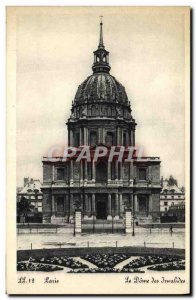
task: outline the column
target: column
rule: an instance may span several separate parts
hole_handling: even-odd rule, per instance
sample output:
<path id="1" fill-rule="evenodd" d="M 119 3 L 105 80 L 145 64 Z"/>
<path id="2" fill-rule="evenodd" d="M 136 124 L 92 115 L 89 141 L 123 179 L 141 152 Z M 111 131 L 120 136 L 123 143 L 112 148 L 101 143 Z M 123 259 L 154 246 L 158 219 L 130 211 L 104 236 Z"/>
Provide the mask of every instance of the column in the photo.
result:
<path id="1" fill-rule="evenodd" d="M 121 145 L 123 145 L 123 128 L 121 128 Z"/>
<path id="2" fill-rule="evenodd" d="M 149 201 L 148 199 L 149 203 L 149 215 L 153 217 L 152 203 L 152 194 L 149 195 Z"/>
<path id="3" fill-rule="evenodd" d="M 83 174 L 83 162 L 81 159 L 80 164 L 80 183 L 82 184 L 84 179 L 83 176 L 84 172 Z"/>
<path id="4" fill-rule="evenodd" d="M 129 181 L 132 182 L 133 182 L 133 162 L 130 162 L 129 167 Z"/>
<path id="5" fill-rule="evenodd" d="M 105 144 L 105 135 L 106 131 L 105 133 L 105 128 L 103 128 L 102 131 L 102 143 Z"/>
<path id="6" fill-rule="evenodd" d="M 96 173 L 95 168 L 95 163 L 93 159 L 92 161 L 92 181 L 95 182 L 95 178 L 96 174 L 94 173 Z"/>
<path id="7" fill-rule="evenodd" d="M 92 195 L 89 195 L 88 198 L 88 202 L 89 212 L 89 216 L 92 216 Z"/>
<path id="8" fill-rule="evenodd" d="M 121 128 L 117 127 L 117 145 L 120 145 L 120 129 Z"/>
<path id="9" fill-rule="evenodd" d="M 84 165 L 84 179 L 87 183 L 88 174 L 86 173 L 88 172 L 87 167 L 87 161 L 85 158 Z"/>
<path id="10" fill-rule="evenodd" d="M 52 215 L 56 216 L 55 215 L 55 199 L 53 194 L 52 196 Z"/>
<path id="11" fill-rule="evenodd" d="M 89 215 L 89 207 L 88 194 L 85 194 L 85 209 L 84 214 L 85 216 Z"/>
<path id="12" fill-rule="evenodd" d="M 56 180 L 55 179 L 55 167 L 56 166 L 52 165 L 52 181 Z"/>
<path id="13" fill-rule="evenodd" d="M 73 132 L 70 128 L 70 133 L 69 138 L 70 136 L 70 141 L 69 142 L 70 146 L 73 146 Z"/>
<path id="14" fill-rule="evenodd" d="M 85 127 L 83 128 L 84 134 L 84 143 L 82 144 L 87 145 L 86 136 L 86 128 Z"/>
<path id="15" fill-rule="evenodd" d="M 111 219 L 112 217 L 112 212 L 111 209 L 112 211 L 111 202 L 111 194 L 108 194 L 108 214 L 107 219 Z"/>
<path id="16" fill-rule="evenodd" d="M 118 219 L 119 217 L 119 196 L 117 192 L 115 195 L 115 219 Z"/>
<path id="17" fill-rule="evenodd" d="M 111 163 L 108 159 L 108 182 L 112 181 L 111 180 Z"/>
<path id="18" fill-rule="evenodd" d="M 95 199 L 95 195 L 93 192 L 92 197 L 92 211 L 94 215 L 96 212 Z"/>
<path id="19" fill-rule="evenodd" d="M 123 178 L 123 162 L 120 162 L 120 179 L 122 182 Z"/>
<path id="20" fill-rule="evenodd" d="M 101 143 L 101 128 L 98 128 L 98 143 Z"/>
<path id="21" fill-rule="evenodd" d="M 138 198 L 136 193 L 134 196 L 134 214 L 136 212 L 137 214 L 138 210 Z"/>
<path id="22" fill-rule="evenodd" d="M 134 138 L 133 129 L 131 129 L 131 146 L 134 146 Z"/>
<path id="23" fill-rule="evenodd" d="M 82 128 L 80 128 L 80 145 L 84 144 L 83 143 L 82 138 Z"/>
<path id="24" fill-rule="evenodd" d="M 86 128 L 86 145 L 89 145 L 88 134 L 88 128 Z"/>
<path id="25" fill-rule="evenodd" d="M 68 214 L 68 196 L 66 193 L 64 196 L 64 211 L 66 217 Z"/>
<path id="26" fill-rule="evenodd" d="M 118 171 L 118 160 L 116 160 L 115 163 L 115 179 L 117 182 L 119 177 L 117 176 L 119 176 Z"/>
<path id="27" fill-rule="evenodd" d="M 73 182 L 73 159 L 71 159 L 70 162 L 70 183 L 72 186 Z"/>
<path id="28" fill-rule="evenodd" d="M 73 212 L 74 208 L 73 205 L 74 207 L 73 198 L 73 194 L 70 194 L 70 216 L 73 216 Z"/>
<path id="29" fill-rule="evenodd" d="M 123 215 L 123 206 L 122 193 L 119 193 L 119 200 L 120 212 L 120 216 L 122 219 Z"/>

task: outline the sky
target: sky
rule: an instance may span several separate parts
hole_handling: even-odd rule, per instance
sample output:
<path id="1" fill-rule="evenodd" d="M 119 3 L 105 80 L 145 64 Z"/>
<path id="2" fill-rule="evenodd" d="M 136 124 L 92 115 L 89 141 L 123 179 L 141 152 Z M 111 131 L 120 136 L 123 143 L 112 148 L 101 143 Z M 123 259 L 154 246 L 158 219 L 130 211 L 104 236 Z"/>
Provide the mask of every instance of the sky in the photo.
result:
<path id="1" fill-rule="evenodd" d="M 159 156 L 161 160 L 161 176 L 166 178 L 171 174 L 176 177 L 180 185 L 184 185 L 185 151 L 185 27 L 183 11 L 161 9 L 111 8 L 104 7 L 78 8 L 67 7 L 55 8 L 38 8 L 18 8 L 17 15 L 16 38 L 16 101 L 17 153 L 17 186 L 22 186 L 24 176 L 42 180 L 42 157 L 47 155 L 49 149 L 54 145 L 67 145 L 67 129 L 65 124 L 70 115 L 71 104 L 74 99 L 78 86 L 92 73 L 93 51 L 97 49 L 99 37 L 99 16 L 103 14 L 103 32 L 105 48 L 110 52 L 110 58 L 111 74 L 124 86 L 131 104 L 132 114 L 137 123 L 136 134 L 136 144 L 143 147 L 146 156 Z"/>

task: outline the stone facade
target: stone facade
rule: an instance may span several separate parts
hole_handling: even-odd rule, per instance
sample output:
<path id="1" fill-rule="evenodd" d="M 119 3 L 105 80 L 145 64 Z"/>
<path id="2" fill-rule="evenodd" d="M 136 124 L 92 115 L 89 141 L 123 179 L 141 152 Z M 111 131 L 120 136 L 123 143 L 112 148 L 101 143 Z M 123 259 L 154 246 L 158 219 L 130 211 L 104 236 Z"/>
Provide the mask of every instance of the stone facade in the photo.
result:
<path id="1" fill-rule="evenodd" d="M 109 60 L 109 52 L 105 50 L 103 42 L 102 23 L 100 25 L 100 39 L 98 48 L 94 53 L 93 74 L 86 79 L 79 87 L 72 105 L 71 111 L 71 115 L 67 122 L 68 134 L 68 146 L 77 147 L 77 152 L 75 156 L 66 161 L 61 157 L 54 161 L 47 157 L 43 158 L 43 222 L 48 223 L 58 223 L 71 222 L 73 218 L 75 209 L 80 208 L 82 211 L 82 219 L 106 219 L 110 220 L 112 217 L 117 220 L 125 218 L 125 209 L 131 209 L 133 216 L 140 222 L 146 222 L 157 221 L 160 215 L 159 200 L 161 187 L 160 182 L 160 161 L 159 157 L 138 157 L 135 155 L 131 161 L 125 161 L 126 153 L 128 156 L 128 149 L 135 146 L 135 133 L 136 123 L 132 115 L 131 107 L 124 87 L 109 73 L 110 69 Z M 117 154 L 110 163 L 108 156 L 100 158 L 97 162 L 93 159 L 97 146 L 105 147 L 109 154 L 115 146 L 115 151 L 119 150 L 122 145 L 125 149 L 122 161 L 118 161 Z M 90 148 L 90 162 L 84 159 L 78 162 L 77 159 L 85 145 Z"/>

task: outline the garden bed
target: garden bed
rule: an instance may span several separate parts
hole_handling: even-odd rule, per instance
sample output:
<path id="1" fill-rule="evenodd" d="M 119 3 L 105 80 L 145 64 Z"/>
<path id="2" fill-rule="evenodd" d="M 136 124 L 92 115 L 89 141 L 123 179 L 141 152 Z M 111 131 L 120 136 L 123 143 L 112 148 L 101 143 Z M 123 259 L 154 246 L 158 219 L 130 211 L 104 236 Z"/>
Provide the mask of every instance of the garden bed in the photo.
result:
<path id="1" fill-rule="evenodd" d="M 131 255 L 123 254 L 95 254 L 91 255 L 87 254 L 87 255 L 81 257 L 81 258 L 90 262 L 97 266 L 99 268 L 112 268 L 119 263 L 129 258 L 130 256 Z"/>
<path id="2" fill-rule="evenodd" d="M 143 256 L 134 260 L 133 260 L 126 265 L 125 265 L 123 269 L 130 268 L 139 268 L 151 265 L 161 264 L 164 263 L 168 263 L 176 261 L 181 261 L 181 259 L 177 257 L 158 256 Z"/>

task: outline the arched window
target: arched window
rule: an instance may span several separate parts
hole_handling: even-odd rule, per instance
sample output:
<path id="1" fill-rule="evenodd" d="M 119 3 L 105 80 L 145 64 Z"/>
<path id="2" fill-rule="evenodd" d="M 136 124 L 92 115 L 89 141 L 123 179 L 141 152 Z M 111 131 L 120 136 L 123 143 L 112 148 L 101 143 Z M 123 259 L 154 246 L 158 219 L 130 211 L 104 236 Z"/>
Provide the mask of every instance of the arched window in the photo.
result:
<path id="1" fill-rule="evenodd" d="M 105 141 L 107 146 L 112 146 L 113 144 L 113 133 L 111 132 L 107 132 L 106 137 L 106 141 Z"/>
<path id="2" fill-rule="evenodd" d="M 97 143 L 97 132 L 93 131 L 91 132 L 90 133 L 90 146 L 95 146 Z"/>

